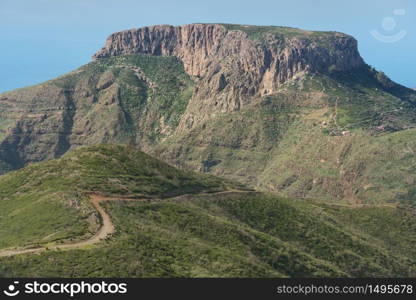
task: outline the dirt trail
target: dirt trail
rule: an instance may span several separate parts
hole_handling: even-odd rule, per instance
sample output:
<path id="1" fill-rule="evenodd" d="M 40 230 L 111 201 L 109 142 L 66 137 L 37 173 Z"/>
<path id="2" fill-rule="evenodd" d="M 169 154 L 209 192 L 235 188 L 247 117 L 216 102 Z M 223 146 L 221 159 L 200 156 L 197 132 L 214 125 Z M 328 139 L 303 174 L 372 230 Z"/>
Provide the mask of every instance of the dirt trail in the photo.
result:
<path id="1" fill-rule="evenodd" d="M 48 247 L 41 247 L 26 249 L 13 249 L 0 251 L 0 257 L 8 256 L 12 256 L 22 254 L 35 253 L 39 253 L 48 250 L 58 250 L 75 249 L 80 248 L 97 243 L 104 239 L 115 232 L 115 229 L 110 217 L 100 204 L 100 202 L 106 201 L 119 200 L 128 200 L 141 201 L 144 199 L 127 199 L 120 197 L 105 197 L 101 195 L 97 194 L 90 195 L 90 200 L 95 209 L 97 210 L 100 215 L 102 219 L 102 225 L 98 231 L 90 238 L 84 241 L 79 242 L 60 245 L 56 245 Z"/>
<path id="2" fill-rule="evenodd" d="M 91 203 L 100 215 L 102 219 L 102 225 L 98 231 L 90 238 L 84 241 L 59 245 L 56 245 L 45 247 L 28 248 L 24 249 L 12 249 L 0 250 L 0 257 L 5 257 L 23 254 L 35 254 L 50 250 L 61 250 L 76 249 L 95 244 L 99 242 L 115 232 L 115 228 L 108 213 L 105 210 L 100 204 L 101 202 L 108 201 L 132 201 L 136 202 L 145 201 L 153 201 L 157 200 L 161 201 L 186 199 L 192 196 L 215 195 L 237 193 L 246 193 L 250 191 L 242 191 L 234 190 L 236 191 L 229 190 L 231 191 L 223 191 L 215 193 L 186 194 L 164 199 L 150 198 L 145 198 L 141 199 L 135 198 L 131 198 L 124 196 L 115 196 L 109 197 L 99 194 L 91 194 L 90 199 Z"/>

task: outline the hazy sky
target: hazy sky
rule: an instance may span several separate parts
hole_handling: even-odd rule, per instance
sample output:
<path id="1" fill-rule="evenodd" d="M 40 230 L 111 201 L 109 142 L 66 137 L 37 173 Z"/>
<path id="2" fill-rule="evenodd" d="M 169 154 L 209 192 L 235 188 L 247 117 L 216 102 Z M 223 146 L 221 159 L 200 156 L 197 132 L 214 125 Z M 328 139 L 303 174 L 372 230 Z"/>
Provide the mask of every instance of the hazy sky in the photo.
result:
<path id="1" fill-rule="evenodd" d="M 0 0 L 0 92 L 41 82 L 65 73 L 87 63 L 94 52 L 101 48 L 109 34 L 116 31 L 148 25 L 163 24 L 175 25 L 200 22 L 215 23 L 231 23 L 265 25 L 281 25 L 316 30 L 331 30 L 344 32 L 352 35 L 359 40 L 359 49 L 366 62 L 389 75 L 393 80 L 410 87 L 416 87 L 416 0 L 350 0 L 346 1 L 326 0 L 206 0 L 155 0 L 151 1 L 123 0 Z"/>

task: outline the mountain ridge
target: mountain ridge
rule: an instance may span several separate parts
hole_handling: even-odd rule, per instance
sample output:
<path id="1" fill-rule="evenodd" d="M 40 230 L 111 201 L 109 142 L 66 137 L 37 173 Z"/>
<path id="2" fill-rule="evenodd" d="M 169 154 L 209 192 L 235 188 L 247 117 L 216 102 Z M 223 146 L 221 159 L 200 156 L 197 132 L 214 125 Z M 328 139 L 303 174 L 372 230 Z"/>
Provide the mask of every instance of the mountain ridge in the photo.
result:
<path id="1" fill-rule="evenodd" d="M 80 146 L 104 143 L 119 143 L 130 144 L 177 167 L 224 176 L 258 188 L 280 192 L 288 196 L 317 198 L 366 203 L 405 201 L 412 202 L 414 175 L 410 168 L 414 163 L 409 154 L 414 151 L 413 136 L 416 123 L 416 93 L 391 81 L 386 75 L 365 64 L 359 55 L 356 41 L 350 36 L 334 32 L 313 32 L 290 28 L 225 24 L 191 24 L 177 27 L 166 25 L 124 31 L 110 36 L 105 47 L 96 54 L 97 59 L 75 71 L 39 85 L 2 94 L 0 99 L 0 174 L 32 163 L 57 157 Z M 381 177 L 382 162 L 392 154 L 396 163 Z M 367 164 L 361 157 L 372 163 Z"/>

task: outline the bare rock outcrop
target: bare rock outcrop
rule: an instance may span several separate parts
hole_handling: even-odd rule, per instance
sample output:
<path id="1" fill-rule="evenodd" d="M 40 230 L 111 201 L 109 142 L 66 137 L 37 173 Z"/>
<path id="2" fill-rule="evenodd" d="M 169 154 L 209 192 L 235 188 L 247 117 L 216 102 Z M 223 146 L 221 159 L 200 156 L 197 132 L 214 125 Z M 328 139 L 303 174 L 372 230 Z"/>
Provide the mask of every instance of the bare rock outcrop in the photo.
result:
<path id="1" fill-rule="evenodd" d="M 191 24 L 179 26 L 162 25 L 129 30 L 112 34 L 107 40 L 105 46 L 92 57 L 95 59 L 126 54 L 140 53 L 154 55 L 175 56 L 182 61 L 186 72 L 194 77 L 197 83 L 196 90 L 179 127 L 183 129 L 189 128 L 217 113 L 236 111 L 253 99 L 272 93 L 283 84 L 305 73 L 326 73 L 332 71 L 349 71 L 362 65 L 363 61 L 358 52 L 356 40 L 350 36 L 335 32 L 313 32 L 294 29 L 290 29 L 290 34 L 279 33 L 271 27 L 270 32 L 265 32 L 260 39 L 250 36 L 244 28 L 256 28 L 252 26 L 243 26 L 237 30 L 230 30 L 226 25 L 216 24 Z"/>

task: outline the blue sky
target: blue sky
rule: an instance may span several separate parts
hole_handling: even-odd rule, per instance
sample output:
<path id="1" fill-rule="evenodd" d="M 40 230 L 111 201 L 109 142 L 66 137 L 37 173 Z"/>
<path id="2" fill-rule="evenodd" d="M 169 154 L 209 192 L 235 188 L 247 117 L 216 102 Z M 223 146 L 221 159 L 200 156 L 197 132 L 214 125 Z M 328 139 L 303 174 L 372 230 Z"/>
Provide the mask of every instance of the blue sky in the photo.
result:
<path id="1" fill-rule="evenodd" d="M 41 82 L 63 74 L 89 62 L 92 54 L 102 47 L 107 36 L 115 31 L 155 24 L 170 24 L 175 25 L 200 22 L 290 26 L 314 30 L 331 30 L 344 32 L 352 35 L 359 40 L 359 49 L 366 62 L 389 75 L 393 80 L 410 87 L 416 87 L 416 0 L 351 0 L 347 1 L 325 0 L 237 0 L 169 0 L 146 1 L 124 0 L 0 0 L 0 92 Z M 397 41 L 390 43 L 382 42 L 396 37 Z M 375 30 L 378 38 L 374 37 L 370 32 Z"/>

